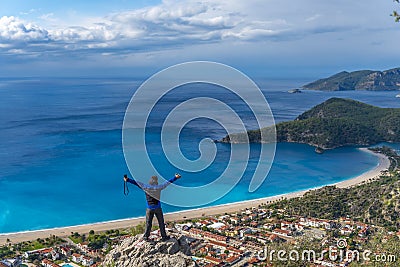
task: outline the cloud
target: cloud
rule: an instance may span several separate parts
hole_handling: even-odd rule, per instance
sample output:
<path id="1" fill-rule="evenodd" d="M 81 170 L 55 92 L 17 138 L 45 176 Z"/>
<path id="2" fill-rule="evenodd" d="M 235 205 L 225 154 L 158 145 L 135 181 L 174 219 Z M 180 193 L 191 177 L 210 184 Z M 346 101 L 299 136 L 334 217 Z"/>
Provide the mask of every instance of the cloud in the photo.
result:
<path id="1" fill-rule="evenodd" d="M 287 0 L 274 1 L 254 0 L 243 1 L 239 0 L 202 1 L 192 0 L 164 0 L 160 5 L 109 14 L 104 17 L 87 17 L 72 26 L 58 26 L 54 24 L 65 25 L 60 18 L 49 12 L 39 17 L 39 22 L 29 22 L 13 16 L 5 16 L 0 19 L 0 55 L 13 56 L 23 59 L 28 55 L 37 58 L 41 55 L 46 55 L 46 58 L 68 57 L 124 55 L 142 53 L 154 53 L 165 50 L 171 50 L 207 44 L 219 44 L 225 48 L 239 43 L 254 44 L 279 43 L 283 47 L 290 47 L 286 42 L 293 42 L 291 50 L 296 50 L 301 39 L 330 34 L 332 40 L 351 40 L 355 38 L 347 32 L 368 31 L 368 25 L 373 17 L 363 15 L 372 8 L 367 3 L 363 5 L 349 4 L 344 0 L 338 0 L 341 4 L 309 0 L 305 0 L 298 3 Z M 373 22 L 376 27 L 386 28 L 382 22 Z M 373 10 L 375 15 L 381 11 Z M 52 26 L 44 26 L 48 23 Z"/>
<path id="2" fill-rule="evenodd" d="M 38 26 L 32 23 L 28 23 L 16 17 L 12 16 L 8 17 L 9 16 L 4 16 L 0 18 L 0 40 L 2 44 L 16 42 L 16 43 L 23 42 L 41 42 L 48 41 L 49 37 L 49 32 L 45 29 Z"/>
<path id="3" fill-rule="evenodd" d="M 32 42 L 37 44 L 33 50 L 38 51 L 37 43 L 50 45 L 53 49 L 57 48 L 58 52 L 65 51 L 72 51 L 91 50 L 95 52 L 100 49 L 105 53 L 121 50 L 131 50 L 135 52 L 150 49 L 167 49 L 183 45 L 197 44 L 207 42 L 217 42 L 227 38 L 239 40 L 251 40 L 272 35 L 278 33 L 282 29 L 276 29 L 286 23 L 276 23 L 276 21 L 251 21 L 243 14 L 236 10 L 230 10 L 220 4 L 186 0 L 188 1 L 168 1 L 156 6 L 134 10 L 111 14 L 95 23 L 61 28 L 53 27 L 48 29 L 12 16 L 3 16 L 0 21 L 0 43 L 14 43 L 16 49 L 23 49 L 28 52 L 32 47 Z M 41 20 L 52 22 L 56 21 L 53 12 L 40 16 Z M 21 47 L 22 42 L 26 42 L 25 47 Z M 14 50 L 8 49 L 9 53 Z"/>

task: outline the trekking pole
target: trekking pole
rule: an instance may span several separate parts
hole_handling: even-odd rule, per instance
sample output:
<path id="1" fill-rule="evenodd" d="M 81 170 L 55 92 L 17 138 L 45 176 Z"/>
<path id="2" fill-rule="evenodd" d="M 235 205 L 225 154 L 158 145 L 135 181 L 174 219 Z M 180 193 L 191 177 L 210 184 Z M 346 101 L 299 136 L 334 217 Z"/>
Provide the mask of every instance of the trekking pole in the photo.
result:
<path id="1" fill-rule="evenodd" d="M 128 186 L 127 181 L 124 180 L 124 194 L 126 197 L 129 193 L 129 189 Z M 124 177 L 127 177 L 127 175 L 124 175 Z"/>

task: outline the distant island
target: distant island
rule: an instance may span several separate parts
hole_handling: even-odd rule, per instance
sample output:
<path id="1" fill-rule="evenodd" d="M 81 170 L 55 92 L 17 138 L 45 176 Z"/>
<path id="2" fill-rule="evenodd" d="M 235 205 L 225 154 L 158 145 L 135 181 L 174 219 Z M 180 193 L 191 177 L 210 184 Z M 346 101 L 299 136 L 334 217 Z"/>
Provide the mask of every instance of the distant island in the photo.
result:
<path id="1" fill-rule="evenodd" d="M 389 70 L 383 71 L 379 71 L 363 70 L 351 72 L 344 71 L 336 74 L 330 77 L 318 80 L 314 82 L 305 85 L 301 88 L 310 90 L 333 91 L 356 90 L 400 90 L 400 68 L 395 68 Z"/>
<path id="2" fill-rule="evenodd" d="M 299 115 L 294 121 L 282 122 L 276 125 L 277 142 L 291 142 L 308 144 L 317 147 L 319 151 L 326 149 L 331 149 L 343 146 L 354 145 L 372 145 L 381 142 L 400 142 L 400 108 L 381 108 L 350 99 L 332 98 Z M 220 142 L 231 143 L 243 143 L 246 138 L 246 133 L 239 133 L 225 136 Z M 260 143 L 261 141 L 260 129 L 248 131 L 247 134 L 251 143 Z M 272 132 L 274 127 L 267 127 L 261 129 L 266 134 Z"/>

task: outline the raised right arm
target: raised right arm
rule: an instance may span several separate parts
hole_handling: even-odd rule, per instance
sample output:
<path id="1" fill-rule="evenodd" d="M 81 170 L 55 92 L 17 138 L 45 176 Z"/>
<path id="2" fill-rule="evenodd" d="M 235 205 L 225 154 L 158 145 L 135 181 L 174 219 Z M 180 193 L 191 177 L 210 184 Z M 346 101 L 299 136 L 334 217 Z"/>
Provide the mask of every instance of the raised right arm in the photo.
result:
<path id="1" fill-rule="evenodd" d="M 135 185 L 141 189 L 143 188 L 143 184 L 141 182 L 137 182 L 136 180 L 129 178 L 127 178 L 126 181 L 127 182 Z"/>

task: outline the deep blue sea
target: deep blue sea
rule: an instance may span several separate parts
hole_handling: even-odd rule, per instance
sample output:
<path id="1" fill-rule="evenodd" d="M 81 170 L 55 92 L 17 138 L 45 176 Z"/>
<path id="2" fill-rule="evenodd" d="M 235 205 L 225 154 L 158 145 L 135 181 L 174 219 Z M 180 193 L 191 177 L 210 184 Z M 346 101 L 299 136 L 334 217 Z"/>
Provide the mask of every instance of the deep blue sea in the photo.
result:
<path id="1" fill-rule="evenodd" d="M 134 186 L 130 186 L 130 194 L 124 197 L 122 175 L 128 171 L 122 150 L 121 131 L 125 110 L 133 94 L 142 81 L 126 79 L 36 79 L 0 79 L 0 233 L 33 230 L 98 222 L 141 216 L 145 214 L 145 195 Z M 307 145 L 282 143 L 277 145 L 276 156 L 268 177 L 259 189 L 252 193 L 248 192 L 249 181 L 258 155 L 258 145 L 252 145 L 249 164 L 241 181 L 230 193 L 210 205 L 222 204 L 281 194 L 338 182 L 358 175 L 376 166 L 376 157 L 349 147 L 328 151 L 321 155 L 315 153 L 313 148 Z M 160 173 L 168 177 L 179 171 L 184 177 L 176 183 L 187 186 L 206 184 L 219 175 L 226 167 L 225 158 L 230 154 L 230 145 L 217 143 L 218 152 L 215 162 L 207 169 L 198 173 L 183 172 L 173 166 L 163 157 L 158 134 L 159 122 L 170 109 L 182 101 L 197 96 L 209 96 L 233 105 L 236 112 L 244 118 L 248 127 L 254 127 L 254 122 L 247 106 L 222 89 L 204 85 L 196 85 L 182 90 L 176 90 L 161 100 L 159 108 L 151 114 L 146 144 L 151 158 Z M 332 97 L 347 97 L 382 107 L 400 107 L 400 99 L 394 96 L 400 92 L 325 92 L 305 91 L 300 94 L 290 94 L 286 91 L 302 85 L 308 81 L 294 80 L 274 80 L 258 82 L 272 109 L 276 122 L 294 119 L 304 111 Z M 184 155 L 191 160 L 199 157 L 198 143 L 203 138 L 219 139 L 225 135 L 224 129 L 216 123 L 206 119 L 191 121 L 181 132 L 180 146 Z M 164 205 L 164 212 L 178 211 L 182 208 Z M 400 145 L 393 144 L 398 150 Z"/>

